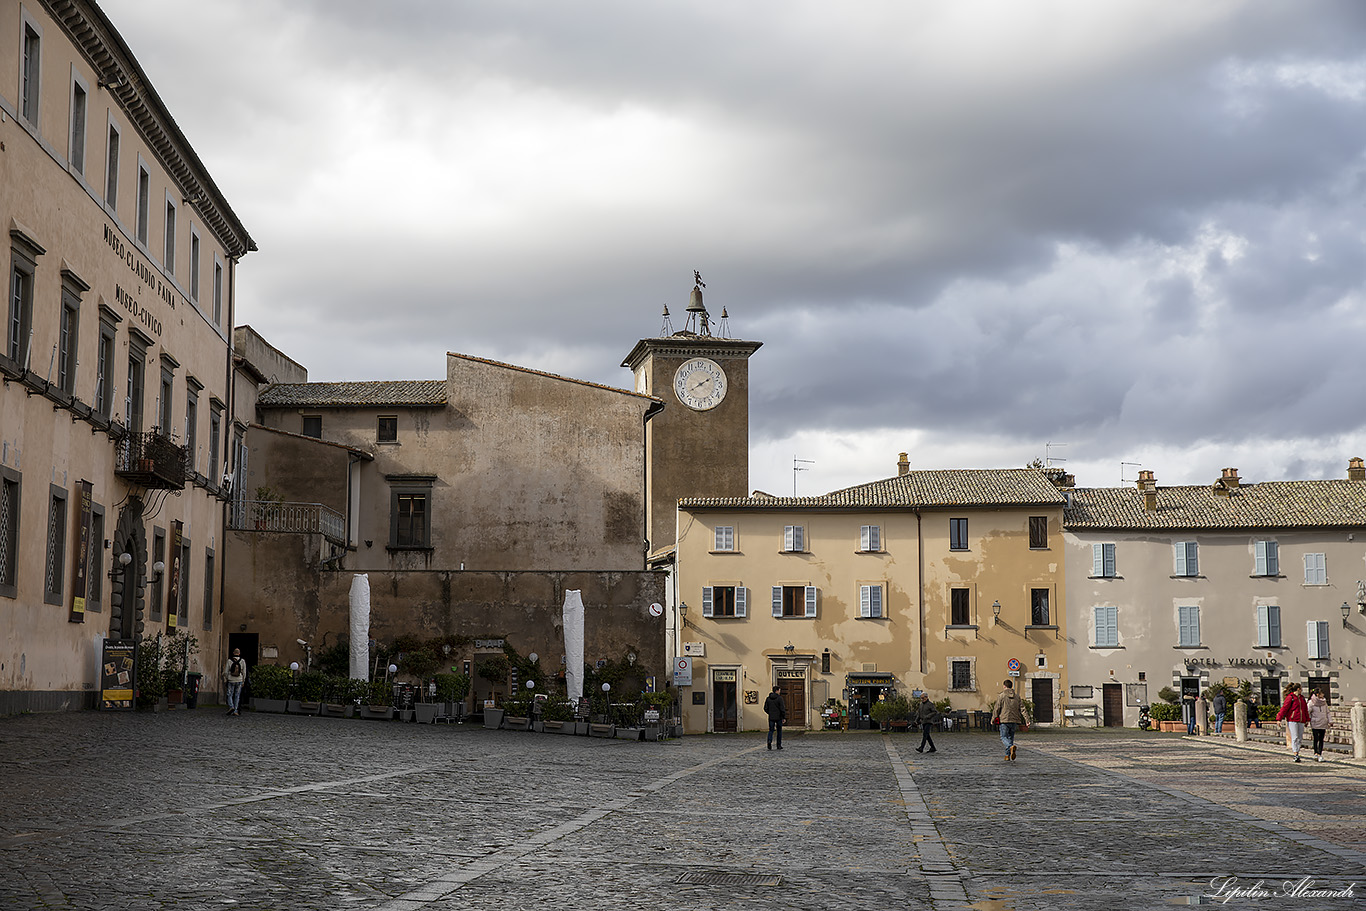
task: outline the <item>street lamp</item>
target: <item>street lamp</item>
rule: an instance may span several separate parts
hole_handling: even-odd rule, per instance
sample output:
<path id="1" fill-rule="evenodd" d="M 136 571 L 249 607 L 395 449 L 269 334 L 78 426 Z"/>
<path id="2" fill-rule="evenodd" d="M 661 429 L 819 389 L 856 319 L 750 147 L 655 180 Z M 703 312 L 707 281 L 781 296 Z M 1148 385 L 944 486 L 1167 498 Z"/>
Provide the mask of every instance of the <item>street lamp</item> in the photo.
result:
<path id="1" fill-rule="evenodd" d="M 611 683 L 605 682 L 600 686 L 604 695 L 604 723 L 609 723 L 610 709 L 610 697 Z"/>
<path id="2" fill-rule="evenodd" d="M 1351 606 L 1348 602 L 1344 601 L 1341 606 L 1342 620 L 1344 628 L 1347 626 L 1347 622 L 1351 612 Z"/>
<path id="3" fill-rule="evenodd" d="M 994 618 L 994 622 L 999 622 L 999 617 L 1002 609 L 999 600 L 995 600 L 992 605 L 992 607 Z"/>

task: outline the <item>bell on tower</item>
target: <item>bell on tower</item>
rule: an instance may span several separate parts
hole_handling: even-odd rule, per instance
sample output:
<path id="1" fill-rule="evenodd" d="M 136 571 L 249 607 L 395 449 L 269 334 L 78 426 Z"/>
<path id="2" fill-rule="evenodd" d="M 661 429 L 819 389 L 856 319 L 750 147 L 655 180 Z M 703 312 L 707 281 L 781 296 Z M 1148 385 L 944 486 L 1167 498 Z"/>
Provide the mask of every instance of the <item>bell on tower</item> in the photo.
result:
<path id="1" fill-rule="evenodd" d="M 694 270 L 695 284 L 690 294 L 689 304 L 686 311 L 688 315 L 686 319 L 684 330 L 703 336 L 710 336 L 709 316 L 704 304 L 702 290 L 706 286 L 700 275 L 700 271 Z"/>

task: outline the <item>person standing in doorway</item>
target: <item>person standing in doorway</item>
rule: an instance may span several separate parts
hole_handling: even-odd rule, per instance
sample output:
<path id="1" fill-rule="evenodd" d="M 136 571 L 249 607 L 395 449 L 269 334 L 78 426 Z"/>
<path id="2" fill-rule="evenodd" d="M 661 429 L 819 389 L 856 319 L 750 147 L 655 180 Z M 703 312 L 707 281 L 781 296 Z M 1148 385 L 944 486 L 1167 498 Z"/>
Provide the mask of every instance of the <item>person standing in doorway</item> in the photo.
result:
<path id="1" fill-rule="evenodd" d="M 1188 735 L 1194 735 L 1196 732 L 1196 693 L 1188 693 L 1183 694 L 1182 699 L 1183 709 Z"/>
<path id="2" fill-rule="evenodd" d="M 1327 731 L 1330 726 L 1330 718 L 1328 702 L 1320 692 L 1313 692 L 1308 702 L 1309 722 L 1312 734 L 1312 743 L 1313 751 L 1318 762 L 1323 762 L 1323 749 Z"/>
<path id="3" fill-rule="evenodd" d="M 993 711 L 993 722 L 999 724 L 1000 737 L 1005 749 L 1005 761 L 1014 761 L 1016 753 L 1014 740 L 1017 726 L 1026 723 L 1020 698 L 1013 688 L 1013 681 L 1006 679 Z"/>
<path id="4" fill-rule="evenodd" d="M 1249 693 L 1247 698 L 1248 710 L 1248 722 L 1249 728 L 1254 727 L 1261 729 L 1260 708 L 1255 694 Z"/>
<path id="5" fill-rule="evenodd" d="M 777 749 L 782 751 L 782 727 L 787 717 L 785 702 L 780 692 L 780 687 L 775 685 L 764 703 L 764 709 L 769 719 L 768 742 L 767 746 L 769 750 L 773 749 L 775 730 L 777 735 Z"/>
<path id="6" fill-rule="evenodd" d="M 1221 690 L 1215 693 L 1211 703 L 1211 708 L 1214 717 L 1211 728 L 1211 732 L 1216 734 L 1221 732 L 1226 712 L 1227 702 L 1224 692 Z"/>
<path id="7" fill-rule="evenodd" d="M 929 699 L 928 694 L 922 692 L 917 707 L 916 719 L 921 728 L 922 736 L 921 744 L 916 748 L 916 752 L 925 752 L 928 745 L 928 753 L 938 752 L 930 734 L 934 727 L 942 721 L 942 716 L 937 707 Z"/>
<path id="8" fill-rule="evenodd" d="M 1285 722 L 1289 744 L 1289 748 L 1293 755 L 1296 763 L 1300 762 L 1300 754 L 1305 726 L 1309 720 L 1309 711 L 1306 701 L 1300 692 L 1300 685 L 1296 683 L 1289 683 L 1286 688 L 1286 696 L 1275 720 Z"/>
<path id="9" fill-rule="evenodd" d="M 245 662 L 241 657 L 240 649 L 234 649 L 232 655 L 225 668 L 224 675 L 226 683 L 226 696 L 228 707 L 227 715 L 240 716 L 239 706 L 240 694 L 247 675 L 247 670 Z"/>

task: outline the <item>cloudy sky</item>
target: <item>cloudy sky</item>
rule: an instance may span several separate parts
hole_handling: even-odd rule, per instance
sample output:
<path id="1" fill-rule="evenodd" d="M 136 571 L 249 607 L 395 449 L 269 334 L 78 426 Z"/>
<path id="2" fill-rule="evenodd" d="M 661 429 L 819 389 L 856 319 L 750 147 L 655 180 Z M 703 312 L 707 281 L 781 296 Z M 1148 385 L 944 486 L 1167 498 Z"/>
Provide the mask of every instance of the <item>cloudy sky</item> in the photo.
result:
<path id="1" fill-rule="evenodd" d="M 732 336 L 765 342 L 751 362 L 751 486 L 777 493 L 816 493 L 893 474 L 898 451 L 908 451 L 913 468 L 1018 467 L 1049 453 L 1086 485 L 1112 485 L 1150 468 L 1162 483 L 1210 483 L 1228 465 L 1249 481 L 1344 476 L 1348 457 L 1366 454 L 1366 305 L 1366 4 L 1355 2 L 863 2 L 564 3 L 319 0 L 102 0 L 111 17 L 261 249 L 242 261 L 237 315 L 324 380 L 441 377 L 447 349 L 630 388 L 621 360 L 638 338 L 658 334 L 666 303 L 679 329 L 694 269 L 702 271 L 713 316 L 728 308 Z"/>

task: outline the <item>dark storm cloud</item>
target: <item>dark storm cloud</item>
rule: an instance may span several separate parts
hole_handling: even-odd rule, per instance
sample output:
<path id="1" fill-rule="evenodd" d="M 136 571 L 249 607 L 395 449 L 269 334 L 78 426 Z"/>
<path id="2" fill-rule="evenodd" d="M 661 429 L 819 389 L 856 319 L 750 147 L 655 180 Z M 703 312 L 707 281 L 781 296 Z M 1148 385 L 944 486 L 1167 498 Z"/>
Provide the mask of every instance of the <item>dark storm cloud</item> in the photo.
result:
<path id="1" fill-rule="evenodd" d="M 1188 8 L 1089 3 L 755 4 L 252 2 L 223 7 L 114 0 L 104 4 L 260 245 L 241 267 L 241 316 L 324 379 L 441 376 L 444 350 L 465 351 L 622 386 L 631 381 L 617 365 L 636 337 L 655 333 L 666 302 L 680 325 L 693 267 L 704 271 L 713 315 L 728 307 L 733 334 L 766 342 L 754 362 L 752 425 L 757 448 L 800 434 L 837 448 L 866 431 L 981 444 L 973 464 L 1007 464 L 1045 439 L 1068 439 L 1076 464 L 1115 464 L 1138 450 L 1176 459 L 1161 476 L 1207 475 L 1204 450 L 1263 453 L 1262 476 L 1293 469 L 1338 474 L 1343 455 L 1305 456 L 1304 446 L 1363 448 L 1360 409 L 1342 407 L 1363 342 L 1363 150 L 1366 146 L 1366 8 L 1357 3 L 1209 3 Z M 877 451 L 858 472 L 886 474 L 890 457 Z"/>

